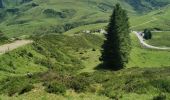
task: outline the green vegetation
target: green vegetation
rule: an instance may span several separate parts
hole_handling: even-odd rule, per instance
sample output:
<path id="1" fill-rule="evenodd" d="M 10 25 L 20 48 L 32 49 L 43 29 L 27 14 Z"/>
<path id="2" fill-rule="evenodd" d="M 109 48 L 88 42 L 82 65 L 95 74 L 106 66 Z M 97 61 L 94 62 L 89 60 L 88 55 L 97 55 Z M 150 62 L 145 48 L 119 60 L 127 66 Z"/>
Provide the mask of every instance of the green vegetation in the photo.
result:
<path id="1" fill-rule="evenodd" d="M 89 99 L 88 96 L 93 97 L 97 100 L 101 98 L 105 100 L 110 99 L 117 99 L 115 98 L 130 100 L 137 97 L 142 100 L 144 99 L 148 100 L 152 99 L 163 98 L 169 99 L 169 72 L 169 59 L 168 52 L 164 51 L 158 51 L 152 50 L 142 49 L 135 35 L 131 34 L 133 48 L 131 54 L 129 63 L 127 64 L 127 68 L 116 72 L 105 70 L 97 70 L 96 67 L 100 62 L 94 63 L 94 61 L 98 60 L 100 56 L 100 48 L 104 40 L 101 35 L 85 34 L 81 34 L 72 36 L 58 35 L 49 35 L 41 37 L 42 38 L 34 37 L 34 44 L 20 48 L 9 53 L 1 56 L 7 59 L 13 59 L 12 63 L 16 62 L 20 63 L 18 61 L 19 57 L 22 64 L 18 64 L 14 70 L 11 66 L 5 67 L 8 72 L 4 70 L 2 75 L 7 77 L 1 77 L 0 85 L 1 97 L 3 99 L 31 99 L 35 98 L 41 100 L 42 98 L 46 99 L 50 98 L 67 99 L 71 98 L 74 99 Z M 32 68 L 36 68 L 32 72 L 30 62 L 34 64 Z M 11 62 L 6 60 L 1 60 L 1 65 L 3 61 L 6 62 Z M 33 74 L 29 76 L 28 72 Z M 41 70 L 37 69 L 40 66 Z M 19 69 L 23 67 L 23 70 Z M 30 66 L 29 68 L 25 66 Z M 28 62 L 26 58 L 28 58 Z M 8 73 L 8 77 L 7 74 L 4 73 Z M 24 56 L 17 56 L 22 55 Z"/>
<path id="2" fill-rule="evenodd" d="M 61 94 L 65 94 L 66 92 L 66 88 L 63 84 L 59 83 L 58 83 L 52 82 L 54 83 L 47 84 L 46 89 L 47 92 L 52 93 Z"/>
<path id="3" fill-rule="evenodd" d="M 72 72 L 76 71 L 76 70 L 84 68 L 84 66 L 81 60 L 76 56 L 74 56 L 78 54 L 81 55 L 80 53 L 84 52 L 84 50 L 88 50 L 94 48 L 99 48 L 102 43 L 103 38 L 99 36 L 98 36 L 87 34 L 88 35 L 83 35 L 71 37 L 70 36 L 58 35 L 49 35 L 42 37 L 44 38 L 35 37 L 33 38 L 35 42 L 31 45 L 29 45 L 5 54 L 0 56 L 0 67 L 1 65 L 0 71 L 1 77 L 12 75 L 24 75 L 28 73 L 40 72 L 45 71 L 49 69 L 57 70 L 63 72 L 67 71 Z"/>
<path id="4" fill-rule="evenodd" d="M 113 14 L 111 16 L 107 31 L 107 34 L 105 35 L 106 39 L 102 47 L 103 49 L 101 59 L 103 62 L 103 66 L 110 68 L 108 69 L 118 70 L 123 69 L 121 68 L 125 67 L 126 63 L 128 63 L 130 50 L 131 50 L 131 42 L 129 32 L 130 34 L 129 28 L 129 24 L 127 15 L 125 10 L 123 10 L 120 6 L 120 4 L 116 4 L 114 8 Z"/>
<path id="5" fill-rule="evenodd" d="M 132 44 L 132 50 L 130 56 L 130 60 L 127 66 L 129 67 L 127 68 L 136 67 L 145 68 L 160 67 L 158 68 L 165 67 L 169 67 L 170 65 L 170 63 L 166 60 L 170 59 L 169 54 L 170 56 L 170 52 L 168 51 L 163 51 L 148 49 L 142 48 L 142 47 L 139 42 L 139 41 L 136 37 L 135 35 L 131 34 Z"/>
<path id="6" fill-rule="evenodd" d="M 143 33 L 144 33 L 144 34 L 143 38 L 147 40 L 151 39 L 152 38 L 152 34 L 150 30 L 149 29 L 145 29 Z"/>
<path id="7" fill-rule="evenodd" d="M 169 43 L 170 37 L 170 32 L 152 32 L 152 39 L 148 40 L 147 42 L 152 45 L 156 46 L 165 47 L 170 47 L 170 41 Z"/>
<path id="8" fill-rule="evenodd" d="M 93 98 L 93 100 L 108 100 L 112 99 L 127 100 L 170 100 L 170 61 L 170 51 L 161 51 L 143 48 L 141 46 L 137 38 L 134 34 L 130 34 L 132 47 L 129 57 L 129 62 L 125 65 L 127 67 L 118 71 L 111 71 L 103 69 L 98 69 L 98 65 L 102 63 L 99 59 L 101 55 L 102 46 L 106 38 L 100 31 L 101 29 L 105 29 L 114 4 L 119 3 L 124 9 L 125 7 L 130 18 L 129 21 L 132 30 L 142 30 L 147 28 L 153 30 L 169 30 L 170 26 L 169 23 L 170 9 L 169 5 L 170 1 L 168 0 L 98 0 L 49 0 L 26 0 L 0 0 L 0 34 L 0 44 L 8 43 L 10 38 L 13 37 L 21 39 L 28 38 L 33 40 L 33 43 L 22 47 L 4 54 L 0 56 L 0 99 L 5 100 L 16 100 L 20 99 L 33 100 L 47 100 L 51 99 L 64 100 L 80 100 L 85 99 L 89 100 Z M 169 41 L 169 32 L 153 32 L 153 38 L 147 41 L 150 44 L 157 46 L 170 46 Z M 129 29 L 124 31 L 128 33 Z M 126 28 L 127 24 L 124 23 Z"/>
<path id="9" fill-rule="evenodd" d="M 0 45 L 3 44 L 7 43 L 8 41 L 8 37 L 6 37 L 3 33 L 2 34 L 0 30 Z"/>
<path id="10" fill-rule="evenodd" d="M 13 1 L 9 0 L 3 0 L 4 2 L 5 7 L 1 9 L 0 7 L 0 29 L 4 33 L 9 37 L 15 37 L 23 35 L 45 34 L 56 33 L 62 33 L 76 27 L 93 24 L 100 24 L 107 23 L 114 4 L 119 3 L 123 6 L 122 7 L 126 9 L 130 18 L 130 22 L 132 26 L 137 26 L 147 21 L 153 20 L 151 19 L 155 16 L 158 20 L 151 23 L 142 25 L 139 27 L 135 27 L 132 29 L 143 29 L 149 27 L 153 28 L 158 28 L 162 30 L 169 29 L 168 19 L 169 11 L 168 4 L 170 3 L 168 0 L 160 1 L 162 0 L 151 1 L 145 0 L 141 1 L 127 0 L 109 0 L 101 1 L 103 0 L 83 1 L 85 0 L 81 1 L 72 0 L 66 3 L 65 1 L 57 0 L 49 0 L 48 2 L 39 0 L 27 0 L 29 1 L 17 0 Z M 148 13 L 148 14 L 142 15 L 138 13 Z M 165 26 L 163 26 L 159 24 L 163 24 Z M 162 10 L 157 10 L 160 8 Z M 149 12 L 149 14 L 148 11 L 152 11 L 153 12 Z"/>

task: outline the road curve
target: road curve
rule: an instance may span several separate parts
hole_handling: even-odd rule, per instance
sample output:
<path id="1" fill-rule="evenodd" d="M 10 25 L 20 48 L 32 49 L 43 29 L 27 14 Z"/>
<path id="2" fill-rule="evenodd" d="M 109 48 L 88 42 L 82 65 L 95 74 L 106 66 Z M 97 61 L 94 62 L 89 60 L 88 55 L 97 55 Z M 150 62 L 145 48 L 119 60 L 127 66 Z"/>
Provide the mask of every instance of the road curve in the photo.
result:
<path id="1" fill-rule="evenodd" d="M 11 43 L 5 44 L 0 46 L 0 54 L 3 54 L 7 52 L 11 51 L 15 49 L 23 46 L 27 44 L 29 44 L 33 42 L 32 40 L 18 40 L 16 41 L 15 41 Z"/>
<path id="2" fill-rule="evenodd" d="M 143 38 L 140 34 L 142 32 L 138 32 L 134 31 L 132 32 L 137 36 L 139 40 L 141 45 L 146 48 L 160 50 L 170 50 L 170 47 L 158 47 L 150 45 L 146 43 L 145 42 Z"/>

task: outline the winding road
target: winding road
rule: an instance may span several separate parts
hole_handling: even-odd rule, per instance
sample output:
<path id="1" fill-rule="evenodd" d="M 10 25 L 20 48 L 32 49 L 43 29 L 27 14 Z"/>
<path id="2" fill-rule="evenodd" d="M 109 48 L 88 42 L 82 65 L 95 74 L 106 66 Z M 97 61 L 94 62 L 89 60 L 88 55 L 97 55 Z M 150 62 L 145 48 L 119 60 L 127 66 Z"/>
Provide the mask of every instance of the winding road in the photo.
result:
<path id="1" fill-rule="evenodd" d="M 140 34 L 142 33 L 140 32 L 133 31 L 133 33 L 137 36 L 139 40 L 141 45 L 146 48 L 160 50 L 170 50 L 170 47 L 158 47 L 150 45 L 145 42 L 143 38 Z"/>
<path id="2" fill-rule="evenodd" d="M 29 44 L 33 42 L 32 40 L 18 40 L 16 41 L 15 41 L 11 43 L 5 44 L 0 46 L 0 54 L 3 54 L 7 52 L 11 51 L 15 49 L 23 46 L 27 44 Z"/>

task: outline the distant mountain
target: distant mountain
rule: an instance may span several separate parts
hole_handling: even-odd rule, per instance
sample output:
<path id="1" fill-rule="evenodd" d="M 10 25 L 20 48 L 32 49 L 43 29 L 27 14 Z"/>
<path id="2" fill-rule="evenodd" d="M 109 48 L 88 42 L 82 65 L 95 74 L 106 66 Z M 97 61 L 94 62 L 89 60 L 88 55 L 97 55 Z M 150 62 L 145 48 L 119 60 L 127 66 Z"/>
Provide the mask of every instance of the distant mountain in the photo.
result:
<path id="1" fill-rule="evenodd" d="M 130 5 L 135 11 L 140 12 L 144 12 L 158 8 L 163 7 L 169 4 L 170 4 L 170 0 L 119 0 L 121 1 L 115 0 L 81 0 L 77 1 L 73 0 L 63 0 L 65 1 L 58 0 L 54 1 L 56 0 L 43 0 L 45 1 L 39 0 L 0 0 L 0 2 L 4 1 L 3 2 L 5 3 L 6 7 L 11 6 L 18 6 L 22 4 L 32 2 L 30 1 L 42 3 L 43 5 L 43 3 L 54 2 L 54 3 L 57 2 L 60 4 L 61 3 L 65 3 L 63 2 L 68 3 L 68 1 L 71 5 L 71 3 L 80 2 L 84 3 L 85 5 L 87 4 L 97 6 L 101 9 L 106 10 L 107 10 L 113 7 L 113 3 L 114 4 L 118 2 L 123 5 Z M 3 3 L 0 3 L 1 4 Z"/>
<path id="2" fill-rule="evenodd" d="M 170 4 L 170 0 L 123 0 L 132 6 L 136 11 L 140 12 L 144 12 L 159 8 L 163 7 L 169 4 Z"/>
<path id="3" fill-rule="evenodd" d="M 14 36 L 18 35 L 27 34 L 48 33 L 61 33 L 78 26 L 100 23 L 104 23 L 108 22 L 109 17 L 113 9 L 114 4 L 119 3 L 120 3 L 122 7 L 128 11 L 130 17 L 132 16 L 130 15 L 141 14 L 146 13 L 164 7 L 170 3 L 170 0 L 4 0 L 0 0 L 0 8 L 4 7 L 6 8 L 0 9 L 0 30 L 1 30 L 9 35 L 13 34 Z M 3 5 L 2 2 L 3 1 Z"/>

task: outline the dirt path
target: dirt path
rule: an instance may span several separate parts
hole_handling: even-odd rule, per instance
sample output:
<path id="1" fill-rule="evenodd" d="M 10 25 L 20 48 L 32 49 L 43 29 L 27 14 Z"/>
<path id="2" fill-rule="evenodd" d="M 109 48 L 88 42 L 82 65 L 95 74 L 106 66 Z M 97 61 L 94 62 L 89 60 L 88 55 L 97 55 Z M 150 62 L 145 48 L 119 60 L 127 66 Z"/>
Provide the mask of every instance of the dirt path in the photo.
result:
<path id="1" fill-rule="evenodd" d="M 133 31 L 133 33 L 137 36 L 139 40 L 141 45 L 146 48 L 160 50 L 170 50 L 170 47 L 158 47 L 150 45 L 146 43 L 145 42 L 143 38 L 140 34 L 140 32 Z"/>
<path id="2" fill-rule="evenodd" d="M 25 45 L 28 44 L 32 43 L 34 41 L 30 40 L 18 40 L 16 41 L 15 41 L 12 43 L 5 44 L 0 46 L 0 54 L 4 54 L 5 53 L 13 50 L 20 47 Z"/>

